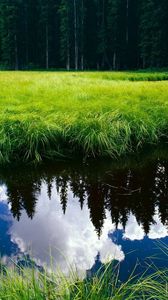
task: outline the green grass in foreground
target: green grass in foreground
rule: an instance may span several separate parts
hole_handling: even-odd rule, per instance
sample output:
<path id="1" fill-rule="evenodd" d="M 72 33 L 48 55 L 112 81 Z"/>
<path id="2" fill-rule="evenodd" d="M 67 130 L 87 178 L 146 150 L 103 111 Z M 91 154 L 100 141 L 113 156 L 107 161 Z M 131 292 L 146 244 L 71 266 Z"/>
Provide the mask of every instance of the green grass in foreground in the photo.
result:
<path id="1" fill-rule="evenodd" d="M 158 143 L 163 138 L 167 139 L 168 131 L 168 80 L 168 73 L 164 72 L 93 72 L 72 72 L 68 73 L 64 72 L 0 72 L 0 163 L 4 163 L 16 160 L 17 161 L 39 161 L 46 158 L 52 159 L 62 156 L 72 156 L 78 154 L 82 156 L 96 156 L 100 157 L 109 156 L 113 157 L 118 156 L 134 151 L 146 144 Z M 165 81 L 155 81 L 163 79 Z"/>
<path id="2" fill-rule="evenodd" d="M 168 300 L 168 275 L 167 271 L 161 271 L 157 270 L 155 274 L 146 276 L 144 275 L 139 279 L 135 279 L 132 273 L 127 282 L 121 283 L 118 278 L 117 272 L 110 272 L 112 266 L 110 263 L 103 272 L 91 279 L 85 279 L 83 280 L 79 278 L 76 272 L 71 269 L 69 276 L 65 276 L 60 272 L 47 274 L 47 272 L 41 273 L 34 270 L 26 269 L 5 269 L 3 267 L 3 271 L 0 275 L 0 299 L 3 300 L 127 300 Z"/>

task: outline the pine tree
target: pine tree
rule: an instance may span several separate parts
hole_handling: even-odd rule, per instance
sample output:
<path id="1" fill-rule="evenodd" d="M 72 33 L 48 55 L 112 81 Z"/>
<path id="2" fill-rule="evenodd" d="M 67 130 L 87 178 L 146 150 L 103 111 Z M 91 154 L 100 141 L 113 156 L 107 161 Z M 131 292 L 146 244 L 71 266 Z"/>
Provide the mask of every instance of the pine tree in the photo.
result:
<path id="1" fill-rule="evenodd" d="M 14 68 L 16 71 L 19 67 L 19 62 L 18 49 L 19 45 L 18 42 L 19 30 L 18 17 L 19 7 L 20 1 L 18 0 L 14 0 L 16 1 L 6 1 L 6 3 L 2 2 L 0 5 L 0 25 L 1 47 L 1 60 L 4 65 L 9 68 Z"/>
<path id="2" fill-rule="evenodd" d="M 26 55 L 26 66 L 27 68 L 38 67 L 42 67 L 41 62 L 41 45 L 39 35 L 39 4 L 38 0 L 25 0 L 28 2 L 26 3 L 25 4 L 25 32 L 24 39 L 26 46 L 25 57 Z"/>
<path id="3" fill-rule="evenodd" d="M 107 7 L 107 37 L 108 41 L 107 50 L 110 67 L 110 69 L 111 69 L 115 70 L 119 68 L 119 64 L 118 66 L 119 61 L 118 54 L 118 30 L 119 12 L 118 1 L 116 0 L 108 0 Z"/>
<path id="4" fill-rule="evenodd" d="M 24 69 L 31 68 L 51 68 L 81 69 L 125 69 L 159 67 L 167 67 L 168 63 L 168 0 L 63 0 L 0 0 L 0 63 L 1 67 L 16 69 L 20 68 Z"/>
<path id="5" fill-rule="evenodd" d="M 168 23 L 167 22 L 167 14 L 168 10 L 167 1 L 162 0 L 158 2 L 159 1 L 153 0 L 143 0 L 139 2 L 139 14 L 140 18 L 139 25 L 139 39 L 140 55 L 142 62 L 142 68 L 151 67 L 158 67 L 163 66 L 163 58 L 165 55 L 165 53 L 168 49 L 165 43 L 167 39 L 163 42 L 163 36 L 164 36 L 163 32 L 167 30 L 164 22 Z M 164 56 L 163 53 L 163 46 L 164 48 Z M 165 14 L 166 11 L 166 16 Z"/>
<path id="6" fill-rule="evenodd" d="M 73 3 L 72 0 L 61 0 L 60 7 L 59 6 L 60 22 L 60 53 L 62 62 L 66 65 L 66 69 L 69 70 L 70 70 L 71 66 L 71 50 L 72 44 L 71 31 L 71 15 L 72 7 Z"/>

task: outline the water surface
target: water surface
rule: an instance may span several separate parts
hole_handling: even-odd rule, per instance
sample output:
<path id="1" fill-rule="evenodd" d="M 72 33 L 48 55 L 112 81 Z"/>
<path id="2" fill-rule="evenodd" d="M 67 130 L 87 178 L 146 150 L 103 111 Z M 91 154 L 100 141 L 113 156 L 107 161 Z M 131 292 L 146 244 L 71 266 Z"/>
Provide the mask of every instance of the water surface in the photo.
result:
<path id="1" fill-rule="evenodd" d="M 10 264 L 12 259 L 23 263 L 24 257 L 28 258 L 38 266 L 50 265 L 50 255 L 52 254 L 54 265 L 61 267 L 62 271 L 67 272 L 67 262 L 75 264 L 79 270 L 86 271 L 89 276 L 93 273 L 103 264 L 113 259 L 121 263 L 120 270 L 120 278 L 125 280 L 137 263 L 136 273 L 138 274 L 146 269 L 148 264 L 152 263 L 161 268 L 168 267 L 168 261 L 166 256 L 163 252 L 163 244 L 168 246 L 168 160 L 157 158 L 144 164 L 141 160 L 132 165 L 122 163 L 116 167 L 113 163 L 106 162 L 102 163 L 94 162 L 77 164 L 61 163 L 33 168 L 1 170 L 0 175 L 0 250 L 3 263 Z"/>

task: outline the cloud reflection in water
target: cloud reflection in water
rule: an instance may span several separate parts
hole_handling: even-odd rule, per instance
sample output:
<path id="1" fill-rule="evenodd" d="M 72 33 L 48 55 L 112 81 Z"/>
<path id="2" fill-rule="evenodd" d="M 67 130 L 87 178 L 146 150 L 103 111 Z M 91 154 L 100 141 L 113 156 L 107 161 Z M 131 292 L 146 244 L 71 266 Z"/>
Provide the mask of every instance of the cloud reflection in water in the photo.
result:
<path id="1" fill-rule="evenodd" d="M 0 200 L 11 211 L 10 226 L 8 233 L 11 239 L 11 243 L 19 247 L 21 253 L 26 253 L 31 250 L 35 260 L 40 264 L 49 263 L 49 256 L 51 248 L 56 265 L 57 263 L 65 272 L 67 268 L 66 259 L 70 263 L 75 263 L 78 268 L 84 270 L 89 269 L 93 264 L 97 253 L 100 252 L 102 263 L 114 258 L 120 261 L 126 261 L 125 257 L 127 253 L 125 245 L 128 240 L 131 250 L 135 243 L 138 247 L 144 243 L 148 242 L 148 247 L 151 248 L 151 242 L 155 239 L 165 238 L 167 236 L 168 210 L 167 198 L 168 194 L 168 163 L 163 162 L 164 167 L 160 167 L 161 163 L 157 161 L 146 168 L 117 170 L 102 171 L 100 170 L 91 171 L 86 169 L 69 169 L 62 166 L 41 171 L 33 170 L 22 172 L 18 174 L 12 172 L 11 174 L 7 173 L 1 174 L 1 182 L 5 182 L 0 186 Z M 117 240 L 116 228 L 120 230 L 120 239 Z"/>
<path id="2" fill-rule="evenodd" d="M 111 232 L 115 231 L 115 225 L 112 224 L 109 213 L 107 211 L 107 217 L 105 221 L 101 236 L 99 239 L 90 218 L 88 206 L 85 204 L 82 211 L 76 198 L 73 198 L 71 191 L 68 196 L 69 200 L 66 215 L 63 214 L 58 194 L 56 197 L 56 189 L 50 201 L 48 199 L 46 186 L 43 184 L 40 197 L 36 209 L 36 213 L 32 221 L 30 220 L 24 211 L 19 222 L 15 220 L 14 221 L 10 231 L 12 242 L 15 242 L 23 253 L 27 252 L 32 247 L 32 253 L 37 262 L 43 265 L 45 262 L 50 263 L 49 253 L 51 248 L 53 258 L 55 259 L 56 264 L 60 266 L 65 272 L 67 267 L 66 258 L 68 263 L 77 265 L 78 269 L 85 270 L 91 268 L 91 267 L 98 252 L 100 252 L 102 263 L 108 260 L 116 259 L 120 261 L 124 259 L 124 254 L 120 246 L 112 242 L 108 235 Z"/>

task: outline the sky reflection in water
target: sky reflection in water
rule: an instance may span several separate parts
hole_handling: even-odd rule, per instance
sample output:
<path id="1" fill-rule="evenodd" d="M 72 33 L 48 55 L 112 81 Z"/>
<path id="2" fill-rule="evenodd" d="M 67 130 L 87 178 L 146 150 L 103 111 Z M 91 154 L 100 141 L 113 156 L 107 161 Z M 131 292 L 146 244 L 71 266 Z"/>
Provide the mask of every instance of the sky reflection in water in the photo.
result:
<path id="1" fill-rule="evenodd" d="M 154 241 L 159 240 L 168 244 L 168 234 L 167 225 L 168 215 L 167 192 L 168 176 L 167 169 L 168 163 L 157 161 L 149 167 L 138 169 L 127 169 L 116 171 L 108 169 L 89 175 L 87 170 L 76 169 L 68 170 L 61 168 L 57 171 L 43 172 L 31 171 L 28 177 L 22 172 L 18 175 L 2 174 L 0 189 L 0 249 L 3 262 L 9 261 L 9 257 L 15 258 L 29 252 L 38 265 L 50 264 L 50 251 L 54 259 L 55 265 L 59 266 L 63 271 L 67 272 L 67 262 L 75 264 L 79 270 L 85 271 L 93 266 L 96 255 L 100 253 L 101 263 L 114 259 L 121 262 L 121 273 L 123 278 L 134 266 L 138 260 L 144 263 L 145 258 L 154 255 L 162 255 Z M 163 256 L 159 263 L 159 268 L 168 264 L 166 260 Z"/>

